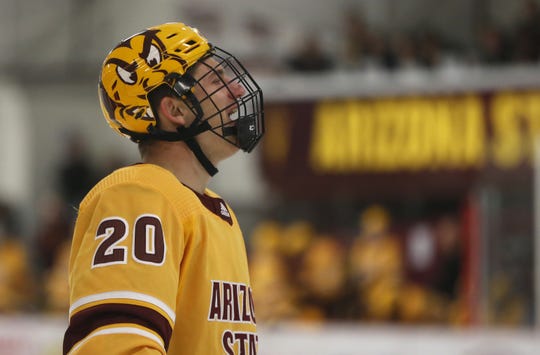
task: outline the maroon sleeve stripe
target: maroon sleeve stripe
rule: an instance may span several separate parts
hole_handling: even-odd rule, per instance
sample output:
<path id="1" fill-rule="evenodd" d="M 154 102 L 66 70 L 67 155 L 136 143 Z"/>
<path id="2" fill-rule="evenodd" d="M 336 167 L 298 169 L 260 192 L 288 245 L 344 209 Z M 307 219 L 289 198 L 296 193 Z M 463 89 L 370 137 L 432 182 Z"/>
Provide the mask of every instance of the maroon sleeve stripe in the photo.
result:
<path id="1" fill-rule="evenodd" d="M 68 353 L 76 343 L 83 339 L 96 329 L 103 326 L 122 323 L 128 323 L 140 325 L 154 331 L 160 335 L 164 342 L 167 351 L 172 333 L 172 329 L 167 319 L 158 312 L 148 308 L 141 306 L 125 304 L 104 304 L 88 308 L 75 314 L 71 317 L 69 325 L 64 336 L 63 351 L 64 355 Z"/>

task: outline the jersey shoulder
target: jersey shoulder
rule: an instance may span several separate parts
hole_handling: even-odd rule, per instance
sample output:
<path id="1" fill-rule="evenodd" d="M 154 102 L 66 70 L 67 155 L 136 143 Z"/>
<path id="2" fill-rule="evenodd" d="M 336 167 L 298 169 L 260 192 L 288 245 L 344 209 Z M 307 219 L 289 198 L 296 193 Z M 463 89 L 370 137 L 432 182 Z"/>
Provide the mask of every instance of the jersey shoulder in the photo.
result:
<path id="1" fill-rule="evenodd" d="M 181 214 L 190 214 L 199 210 L 201 205 L 196 195 L 189 188 L 184 185 L 169 171 L 159 166 L 151 164 L 136 164 L 119 169 L 102 179 L 87 195 L 81 203 L 81 209 L 94 202 L 98 198 L 104 198 L 121 199 L 130 196 L 142 195 L 150 193 L 160 195 L 164 200 L 168 200 Z"/>

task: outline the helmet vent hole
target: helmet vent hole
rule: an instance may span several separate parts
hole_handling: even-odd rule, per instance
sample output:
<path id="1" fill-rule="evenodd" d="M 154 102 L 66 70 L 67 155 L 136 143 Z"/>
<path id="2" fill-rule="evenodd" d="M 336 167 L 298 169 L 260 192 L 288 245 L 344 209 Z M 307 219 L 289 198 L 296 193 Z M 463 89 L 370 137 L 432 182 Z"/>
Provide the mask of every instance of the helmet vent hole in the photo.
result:
<path id="1" fill-rule="evenodd" d="M 191 46 L 187 48 L 184 52 L 186 54 L 190 53 L 190 52 L 199 47 L 199 45 L 193 45 L 195 46 Z"/>

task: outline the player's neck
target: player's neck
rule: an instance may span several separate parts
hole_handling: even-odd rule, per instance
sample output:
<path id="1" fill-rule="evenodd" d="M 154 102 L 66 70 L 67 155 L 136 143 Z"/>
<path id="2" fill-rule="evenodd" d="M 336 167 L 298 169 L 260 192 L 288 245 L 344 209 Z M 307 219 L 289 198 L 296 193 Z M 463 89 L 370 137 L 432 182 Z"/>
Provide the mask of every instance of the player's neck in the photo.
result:
<path id="1" fill-rule="evenodd" d="M 155 164 L 168 170 L 175 175 L 180 182 L 197 192 L 203 194 L 210 180 L 210 176 L 199 162 L 191 150 L 182 142 L 159 142 L 159 146 L 153 147 L 148 152 L 143 158 L 143 163 Z"/>

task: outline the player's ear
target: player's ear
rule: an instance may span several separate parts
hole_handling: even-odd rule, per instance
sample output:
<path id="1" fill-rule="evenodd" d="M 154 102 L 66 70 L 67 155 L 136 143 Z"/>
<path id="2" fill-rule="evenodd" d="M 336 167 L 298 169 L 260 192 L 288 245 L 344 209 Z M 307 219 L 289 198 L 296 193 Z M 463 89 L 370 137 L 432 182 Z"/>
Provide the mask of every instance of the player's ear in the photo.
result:
<path id="1" fill-rule="evenodd" d="M 161 114 L 162 123 L 165 124 L 163 121 L 169 122 L 177 127 L 186 125 L 186 116 L 189 111 L 182 102 L 182 101 L 176 98 L 167 96 L 160 101 L 159 110 Z"/>

